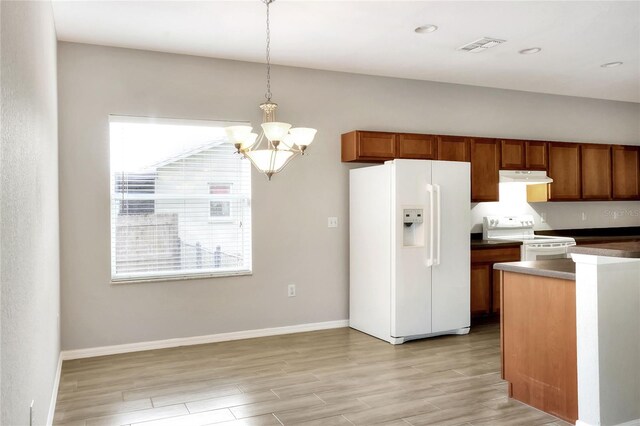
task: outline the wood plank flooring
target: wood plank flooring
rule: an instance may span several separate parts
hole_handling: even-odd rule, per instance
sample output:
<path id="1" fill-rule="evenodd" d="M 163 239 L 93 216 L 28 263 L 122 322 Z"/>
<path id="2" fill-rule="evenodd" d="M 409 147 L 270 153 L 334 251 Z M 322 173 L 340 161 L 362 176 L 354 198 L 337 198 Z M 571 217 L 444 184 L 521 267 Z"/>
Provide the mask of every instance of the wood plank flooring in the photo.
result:
<path id="1" fill-rule="evenodd" d="M 568 425 L 558 419 L 506 397 L 506 383 L 500 379 L 499 325 L 492 324 L 473 327 L 470 335 L 438 337 L 394 346 L 359 332 L 347 328 L 100 357 L 63 362 L 54 425 L 85 426 L 112 425 L 158 426 L 241 425 L 465 425 Z"/>

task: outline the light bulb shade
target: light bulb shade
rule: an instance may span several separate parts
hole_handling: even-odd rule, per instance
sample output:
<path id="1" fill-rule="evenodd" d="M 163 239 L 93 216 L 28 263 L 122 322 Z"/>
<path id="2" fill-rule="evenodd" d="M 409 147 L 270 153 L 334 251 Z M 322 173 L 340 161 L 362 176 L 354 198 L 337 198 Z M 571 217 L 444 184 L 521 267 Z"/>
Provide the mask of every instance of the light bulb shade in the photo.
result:
<path id="1" fill-rule="evenodd" d="M 257 137 L 258 139 L 258 134 L 256 133 L 249 133 L 245 138 L 243 142 L 241 142 L 241 149 L 250 149 L 256 142 Z"/>
<path id="2" fill-rule="evenodd" d="M 234 144 L 240 144 L 244 143 L 247 137 L 252 131 L 252 126 L 239 125 L 237 126 L 233 126 L 225 127 L 225 131 L 230 142 Z"/>
<path id="3" fill-rule="evenodd" d="M 257 169 L 263 173 L 270 174 L 278 173 L 287 163 L 290 158 L 294 153 L 290 151 L 270 149 L 264 149 L 260 150 L 248 151 L 246 154 Z"/>
<path id="4" fill-rule="evenodd" d="M 292 137 L 294 143 L 299 146 L 309 146 L 313 141 L 317 130 L 312 128 L 306 128 L 300 127 L 298 128 L 292 128 L 289 132 Z"/>
<path id="5" fill-rule="evenodd" d="M 262 124 L 262 128 L 267 139 L 272 142 L 275 141 L 282 141 L 285 136 L 288 132 L 291 127 L 291 125 L 287 123 L 277 122 L 267 122 Z"/>

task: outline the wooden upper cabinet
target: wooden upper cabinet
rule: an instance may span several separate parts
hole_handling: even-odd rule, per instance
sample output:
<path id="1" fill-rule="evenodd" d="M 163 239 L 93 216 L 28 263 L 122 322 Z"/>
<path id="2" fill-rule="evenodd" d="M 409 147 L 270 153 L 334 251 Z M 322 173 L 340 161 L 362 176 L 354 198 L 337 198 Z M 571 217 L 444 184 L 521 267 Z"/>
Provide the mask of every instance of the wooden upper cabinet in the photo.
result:
<path id="1" fill-rule="evenodd" d="M 612 194 L 614 199 L 624 200 L 635 199 L 640 199 L 640 148 L 628 146 L 612 146 L 612 171 L 613 169 L 612 179 L 613 189 Z"/>
<path id="2" fill-rule="evenodd" d="M 525 158 L 526 143 L 524 141 L 514 140 L 506 140 L 500 140 L 501 154 L 501 169 L 510 170 L 522 170 L 526 169 Z"/>
<path id="3" fill-rule="evenodd" d="M 581 178 L 580 155 L 580 144 L 568 143 L 551 142 L 548 146 L 548 167 L 549 177 L 553 178 L 553 183 L 549 184 L 549 199 L 555 201 L 568 201 L 581 199 Z"/>
<path id="4" fill-rule="evenodd" d="M 395 133 L 377 132 L 353 131 L 342 135 L 342 161 L 382 162 L 396 158 L 396 142 L 397 136 Z"/>
<path id="5" fill-rule="evenodd" d="M 469 138 L 460 136 L 436 136 L 437 140 L 437 159 L 447 161 L 457 161 L 470 162 L 470 153 Z"/>
<path id="6" fill-rule="evenodd" d="M 410 159 L 437 159 L 437 143 L 436 136 L 432 135 L 416 134 L 400 134 L 398 137 L 398 152 L 399 158 Z"/>
<path id="7" fill-rule="evenodd" d="M 500 157 L 500 150 L 498 142 L 494 139 L 474 138 L 471 142 L 471 194 L 472 202 L 476 202 L 499 201 L 499 179 Z"/>
<path id="8" fill-rule="evenodd" d="M 581 159 L 582 199 L 587 200 L 606 200 L 611 199 L 612 182 L 611 179 L 611 146 L 599 144 L 581 144 Z"/>
<path id="9" fill-rule="evenodd" d="M 539 141 L 527 141 L 525 149 L 525 158 L 526 160 L 525 165 L 527 170 L 547 170 L 547 142 Z"/>
<path id="10" fill-rule="evenodd" d="M 539 141 L 506 140 L 500 140 L 501 150 L 501 169 L 510 170 L 547 170 L 547 142 Z"/>

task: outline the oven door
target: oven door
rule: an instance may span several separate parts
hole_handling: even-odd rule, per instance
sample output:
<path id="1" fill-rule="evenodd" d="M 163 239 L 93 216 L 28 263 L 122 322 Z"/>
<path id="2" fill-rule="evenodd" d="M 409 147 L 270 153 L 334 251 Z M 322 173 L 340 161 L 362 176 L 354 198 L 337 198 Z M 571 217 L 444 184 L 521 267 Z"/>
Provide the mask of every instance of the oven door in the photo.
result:
<path id="1" fill-rule="evenodd" d="M 531 261 L 551 259 L 555 259 L 568 258 L 567 248 L 570 246 L 575 245 L 575 243 L 544 243 L 524 244 L 521 249 L 521 261 Z"/>

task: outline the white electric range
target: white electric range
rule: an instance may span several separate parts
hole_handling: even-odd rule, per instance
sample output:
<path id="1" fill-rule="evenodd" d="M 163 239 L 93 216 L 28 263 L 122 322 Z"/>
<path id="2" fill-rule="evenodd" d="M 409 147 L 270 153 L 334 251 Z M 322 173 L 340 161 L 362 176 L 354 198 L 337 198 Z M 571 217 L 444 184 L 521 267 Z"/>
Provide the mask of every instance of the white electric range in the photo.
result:
<path id="1" fill-rule="evenodd" d="M 483 239 L 488 240 L 502 240 L 521 241 L 521 261 L 565 258 L 569 257 L 567 253 L 567 248 L 576 244 L 575 239 L 568 237 L 563 237 L 536 235 L 533 228 L 535 223 L 532 215 L 524 215 L 520 216 L 486 216 L 483 220 Z"/>

